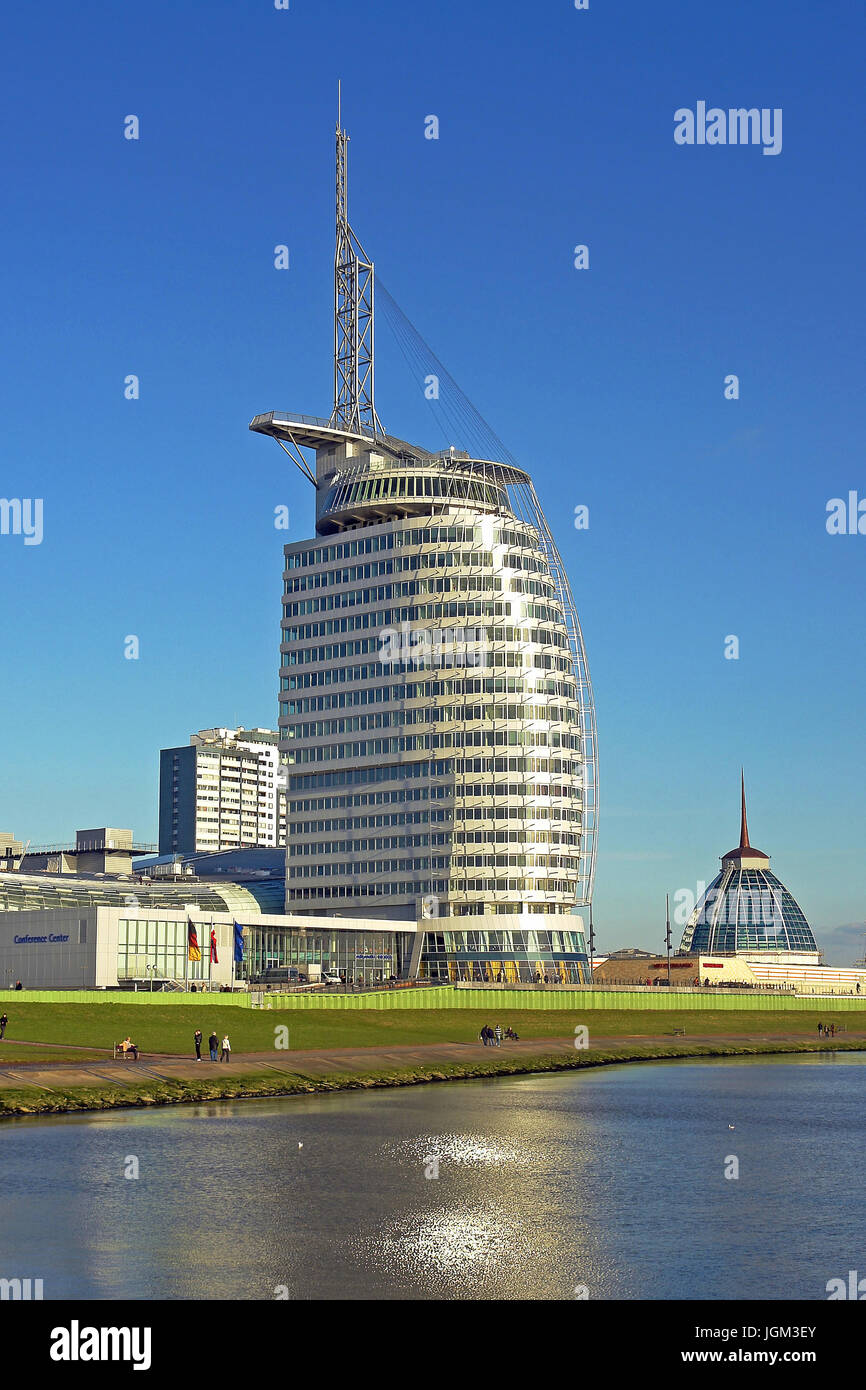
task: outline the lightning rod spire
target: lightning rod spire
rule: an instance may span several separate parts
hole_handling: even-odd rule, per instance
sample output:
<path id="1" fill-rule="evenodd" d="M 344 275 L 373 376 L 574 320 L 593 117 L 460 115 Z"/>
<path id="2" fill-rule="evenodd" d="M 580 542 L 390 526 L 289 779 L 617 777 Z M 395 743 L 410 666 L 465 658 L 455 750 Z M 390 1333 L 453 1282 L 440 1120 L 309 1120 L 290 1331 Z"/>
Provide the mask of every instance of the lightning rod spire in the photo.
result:
<path id="1" fill-rule="evenodd" d="M 338 110 L 336 132 L 336 200 L 334 406 L 330 424 L 334 427 L 375 436 L 385 434 L 374 405 L 374 267 L 349 225 L 347 203 L 347 148 L 349 136 L 342 127 L 341 108 L 341 85 L 338 80 Z"/>

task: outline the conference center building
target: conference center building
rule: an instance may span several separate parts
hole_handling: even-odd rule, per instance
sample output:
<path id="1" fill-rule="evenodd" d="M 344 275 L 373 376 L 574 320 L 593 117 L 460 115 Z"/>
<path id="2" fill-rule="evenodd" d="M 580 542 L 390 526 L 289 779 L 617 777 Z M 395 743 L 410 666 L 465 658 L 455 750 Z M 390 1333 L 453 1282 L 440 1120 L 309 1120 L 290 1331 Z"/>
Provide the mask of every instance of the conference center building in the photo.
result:
<path id="1" fill-rule="evenodd" d="M 416 923 L 285 914 L 282 909 L 284 882 L 282 873 L 261 878 L 251 876 L 242 856 L 235 856 L 239 867 L 220 874 L 215 864 L 198 863 L 203 871 L 176 879 L 144 876 L 0 872 L 0 988 L 10 988 L 20 981 L 26 991 L 53 989 L 211 989 L 319 981 L 328 976 L 367 986 L 418 973 L 421 937 Z"/>

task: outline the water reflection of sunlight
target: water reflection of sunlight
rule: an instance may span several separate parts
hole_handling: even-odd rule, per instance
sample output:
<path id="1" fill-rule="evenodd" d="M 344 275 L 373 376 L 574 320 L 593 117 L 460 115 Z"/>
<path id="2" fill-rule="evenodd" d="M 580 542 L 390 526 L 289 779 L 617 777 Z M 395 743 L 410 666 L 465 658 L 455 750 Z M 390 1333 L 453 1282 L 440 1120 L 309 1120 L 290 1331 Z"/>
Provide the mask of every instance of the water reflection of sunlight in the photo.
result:
<path id="1" fill-rule="evenodd" d="M 540 1154 L 523 1143 L 511 1142 L 479 1133 L 434 1133 L 410 1137 L 383 1145 L 382 1152 L 385 1157 L 416 1165 L 426 1163 L 428 1154 L 438 1156 L 441 1165 L 451 1164 L 477 1168 L 511 1166 L 524 1166 L 537 1162 Z"/>
<path id="2" fill-rule="evenodd" d="M 441 1279 L 458 1280 L 494 1273 L 498 1284 L 504 1265 L 516 1271 L 523 1269 L 532 1255 L 531 1243 L 523 1227 L 522 1217 L 492 1203 L 469 1206 L 457 1201 L 453 1206 L 443 1206 L 416 1212 L 403 1221 L 390 1223 L 375 1241 L 360 1241 L 358 1253 L 365 1262 L 382 1263 L 396 1276 L 409 1277 L 413 1285 Z"/>

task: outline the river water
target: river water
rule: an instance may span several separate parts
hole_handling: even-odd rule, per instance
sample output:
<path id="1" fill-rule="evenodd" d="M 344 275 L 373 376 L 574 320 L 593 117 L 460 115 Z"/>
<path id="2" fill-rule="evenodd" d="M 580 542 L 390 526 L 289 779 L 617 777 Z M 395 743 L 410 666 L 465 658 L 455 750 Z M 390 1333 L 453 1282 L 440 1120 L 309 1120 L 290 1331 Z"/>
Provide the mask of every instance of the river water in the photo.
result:
<path id="1" fill-rule="evenodd" d="M 0 1127 L 0 1276 L 43 1278 L 45 1298 L 538 1299 L 824 1299 L 827 1280 L 866 1266 L 866 1203 L 862 1168 L 866 1083 L 866 1054 L 814 1054 L 801 1057 L 633 1064 L 588 1071 L 272 1101 L 252 1101 L 37 1120 L 5 1120 Z"/>

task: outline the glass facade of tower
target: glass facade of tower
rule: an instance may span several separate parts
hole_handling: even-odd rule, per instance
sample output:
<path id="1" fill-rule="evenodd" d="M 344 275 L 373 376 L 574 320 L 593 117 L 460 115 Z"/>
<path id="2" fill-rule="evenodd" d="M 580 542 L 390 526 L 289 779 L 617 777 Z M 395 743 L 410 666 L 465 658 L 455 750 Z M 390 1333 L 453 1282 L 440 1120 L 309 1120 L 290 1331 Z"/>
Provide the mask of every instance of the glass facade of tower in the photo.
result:
<path id="1" fill-rule="evenodd" d="M 495 473 L 469 461 L 456 469 L 448 458 L 409 462 L 367 449 L 359 459 L 318 460 L 318 538 L 285 546 L 280 685 L 280 748 L 288 764 L 286 911 L 429 920 L 419 971 L 428 978 L 580 980 L 588 975 L 581 919 L 574 915 L 581 870 L 584 767 L 578 689 L 565 602 L 537 527 L 516 514 Z"/>

